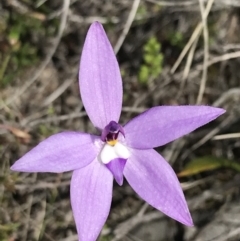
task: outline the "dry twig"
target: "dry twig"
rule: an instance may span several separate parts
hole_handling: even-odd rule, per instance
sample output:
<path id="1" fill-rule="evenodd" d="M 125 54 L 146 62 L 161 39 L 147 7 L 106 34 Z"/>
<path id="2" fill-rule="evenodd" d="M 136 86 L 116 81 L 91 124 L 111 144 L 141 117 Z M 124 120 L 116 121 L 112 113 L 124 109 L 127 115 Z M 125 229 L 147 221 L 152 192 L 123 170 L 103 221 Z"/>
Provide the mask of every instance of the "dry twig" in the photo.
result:
<path id="1" fill-rule="evenodd" d="M 211 139 L 224 128 L 226 128 L 226 126 L 229 126 L 237 120 L 237 118 L 238 117 L 230 115 L 232 116 L 229 116 L 222 122 L 216 127 L 212 130 L 205 136 L 196 143 L 189 149 L 184 152 L 182 156 L 182 159 L 184 159 L 193 151 L 197 149 Z"/>
<path id="2" fill-rule="evenodd" d="M 201 13 L 203 30 L 204 42 L 204 55 L 203 66 L 203 70 L 201 82 L 197 99 L 197 104 L 200 104 L 202 100 L 206 84 L 207 78 L 208 65 L 209 53 L 209 36 L 207 24 L 207 17 L 205 13 L 204 5 L 203 0 L 199 0 L 200 9 Z M 213 4 L 214 0 L 211 0 L 209 1 L 213 3 L 211 5 Z"/>
<path id="3" fill-rule="evenodd" d="M 218 140 L 231 139 L 240 138 L 240 133 L 231 133 L 227 134 L 217 135 L 212 138 L 212 140 Z"/>
<path id="4" fill-rule="evenodd" d="M 158 211 L 156 211 L 146 214 L 145 213 L 148 206 L 148 205 L 149 204 L 145 203 L 137 214 L 129 219 L 118 225 L 114 231 L 115 236 L 112 241 L 116 241 L 120 240 L 126 236 L 133 228 L 142 223 L 149 222 L 153 220 L 159 219 L 164 216 L 163 215 L 163 214 Z"/>
<path id="5" fill-rule="evenodd" d="M 178 58 L 174 65 L 173 66 L 170 72 L 173 74 L 176 70 L 180 64 L 190 48 L 194 42 L 195 40 L 201 32 L 203 28 L 203 24 L 204 23 L 200 22 L 195 29 L 188 42 L 185 46 Z M 208 18 L 207 17 L 212 7 L 214 0 L 209 0 L 205 9 L 204 16 L 204 18 Z"/>
<path id="6" fill-rule="evenodd" d="M 130 11 L 127 21 L 119 38 L 114 48 L 115 53 L 117 54 L 123 43 L 131 26 L 136 14 L 138 7 L 140 3 L 140 0 L 134 0 L 131 11 Z"/>
<path id="7" fill-rule="evenodd" d="M 183 73 L 182 80 L 181 79 L 180 89 L 177 96 L 177 100 L 180 97 L 183 91 L 185 84 L 190 72 L 190 70 L 192 63 L 194 55 L 197 45 L 199 38 L 200 35 L 198 35 L 195 40 L 189 52 L 186 63 Z"/>

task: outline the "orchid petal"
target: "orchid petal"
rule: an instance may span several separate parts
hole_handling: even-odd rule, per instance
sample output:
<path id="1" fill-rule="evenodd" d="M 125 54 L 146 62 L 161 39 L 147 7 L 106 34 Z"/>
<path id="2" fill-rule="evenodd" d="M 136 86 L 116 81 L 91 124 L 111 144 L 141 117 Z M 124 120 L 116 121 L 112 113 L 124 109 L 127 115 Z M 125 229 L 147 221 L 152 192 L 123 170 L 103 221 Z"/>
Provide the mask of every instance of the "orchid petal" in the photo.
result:
<path id="1" fill-rule="evenodd" d="M 101 130 L 112 121 L 118 122 L 120 115 L 122 104 L 122 81 L 118 63 L 111 45 L 101 24 L 95 21 L 91 26 L 87 34 L 82 53 L 80 65 L 79 80 L 80 90 L 83 103 L 87 113 L 94 126 Z"/>
<path id="2" fill-rule="evenodd" d="M 74 217 L 79 237 L 79 240 L 86 241 L 95 241 L 100 233 L 103 226 L 108 216 L 109 215 L 112 197 L 113 175 L 107 168 L 96 159 L 91 163 L 91 164 L 79 170 L 74 171 L 72 176 L 70 193 L 71 195 L 71 203 Z"/>
<path id="3" fill-rule="evenodd" d="M 190 213 L 179 182 L 176 175 L 173 170 L 171 166 L 154 150 L 132 150 L 132 154 L 125 166 L 124 171 L 124 175 L 129 183 L 139 196 L 151 205 L 162 212 L 174 219 L 188 226 L 192 226 L 193 225 Z"/>
<path id="4" fill-rule="evenodd" d="M 121 186 L 122 186 L 123 182 L 123 171 L 127 160 L 122 158 L 117 158 L 106 164 L 106 166 L 112 173 L 117 183 Z"/>
<path id="5" fill-rule="evenodd" d="M 27 153 L 16 162 L 10 169 L 14 171 L 29 172 L 48 172 L 59 173 L 72 170 L 81 168 L 87 165 L 94 160 L 97 155 L 98 151 L 94 143 L 99 137 L 84 133 L 76 132 L 63 132 L 51 136 L 39 144 L 34 148 Z"/>
<path id="6" fill-rule="evenodd" d="M 205 106 L 161 106 L 159 107 L 154 107 L 141 114 L 133 119 L 128 123 L 124 127 L 125 136 L 126 140 L 128 146 L 135 148 L 144 149 L 150 149 L 159 146 L 163 145 L 189 133 L 203 125 L 215 119 L 226 111 L 223 109 Z"/>

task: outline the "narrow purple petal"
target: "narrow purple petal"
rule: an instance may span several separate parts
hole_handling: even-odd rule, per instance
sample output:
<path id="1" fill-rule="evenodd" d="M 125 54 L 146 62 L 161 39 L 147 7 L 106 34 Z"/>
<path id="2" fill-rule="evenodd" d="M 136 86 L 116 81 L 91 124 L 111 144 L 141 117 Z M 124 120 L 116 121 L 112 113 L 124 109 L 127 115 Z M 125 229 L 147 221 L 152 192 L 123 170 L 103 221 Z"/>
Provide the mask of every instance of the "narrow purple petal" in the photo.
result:
<path id="1" fill-rule="evenodd" d="M 225 112 L 223 109 L 205 106 L 161 106 L 159 107 L 154 107 L 136 117 L 124 126 L 125 137 L 128 146 L 135 148 L 144 149 L 148 149 L 163 145 L 189 133 L 203 125 L 204 125 L 213 120 Z"/>
<path id="2" fill-rule="evenodd" d="M 162 212 L 174 219 L 188 226 L 192 226 L 193 224 L 190 213 L 179 182 L 176 175 L 171 167 L 156 151 L 152 150 L 132 150 L 132 155 L 127 162 L 124 169 L 124 175 L 129 183 L 139 196 L 151 205 Z"/>
<path id="3" fill-rule="evenodd" d="M 81 168 L 87 165 L 94 160 L 97 155 L 98 151 L 94 143 L 99 137 L 91 135 L 85 133 L 75 132 L 63 132 L 51 136 L 39 144 L 34 148 L 27 153 L 17 161 L 15 163 L 10 169 L 14 171 L 29 172 L 48 172 L 59 173 L 73 170 Z"/>
<path id="4" fill-rule="evenodd" d="M 111 171 L 117 183 L 121 186 L 123 183 L 123 171 L 127 160 L 122 158 L 117 158 L 119 159 L 115 159 L 110 162 L 106 164 L 107 168 Z"/>
<path id="5" fill-rule="evenodd" d="M 112 195 L 113 177 L 111 172 L 102 164 L 96 159 L 91 163 L 91 164 L 79 170 L 74 171 L 72 177 L 70 190 L 71 198 L 71 203 L 74 217 L 80 241 L 95 241 L 100 233 L 103 226 L 109 214 L 111 205 Z"/>
<path id="6" fill-rule="evenodd" d="M 95 21 L 91 26 L 87 34 L 81 57 L 79 77 L 80 92 L 84 106 L 90 119 L 95 127 L 102 129 L 111 121 L 115 121 L 118 122 L 120 115 L 122 104 L 122 81 L 118 63 L 117 61 L 111 45 L 101 24 Z"/>

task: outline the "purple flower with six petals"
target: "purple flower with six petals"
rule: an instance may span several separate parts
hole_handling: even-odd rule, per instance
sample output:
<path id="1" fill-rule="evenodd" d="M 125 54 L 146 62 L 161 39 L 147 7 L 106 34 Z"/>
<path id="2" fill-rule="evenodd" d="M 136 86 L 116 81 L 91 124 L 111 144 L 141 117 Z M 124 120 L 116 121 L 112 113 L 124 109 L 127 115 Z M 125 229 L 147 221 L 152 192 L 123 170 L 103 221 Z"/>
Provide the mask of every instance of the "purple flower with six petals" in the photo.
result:
<path id="1" fill-rule="evenodd" d="M 213 120 L 226 111 L 222 109 L 205 106 L 165 106 L 153 107 L 130 121 L 124 126 L 118 125 L 122 104 L 122 82 L 119 67 L 114 52 L 101 24 L 94 22 L 88 32 L 83 49 L 80 66 L 79 80 L 80 92 L 85 109 L 93 125 L 101 132 L 100 136 L 77 132 L 64 132 L 53 135 L 42 142 L 22 157 L 12 166 L 10 170 L 26 172 L 48 172 L 59 173 L 67 171 L 73 171 L 71 183 L 71 203 L 80 241 L 92 241 L 96 240 L 109 214 L 112 196 L 113 178 L 122 186 L 124 176 L 137 194 L 152 206 L 174 219 L 188 226 L 193 226 L 191 217 L 180 185 L 175 173 L 167 161 L 152 148 L 163 145 L 180 137 Z"/>

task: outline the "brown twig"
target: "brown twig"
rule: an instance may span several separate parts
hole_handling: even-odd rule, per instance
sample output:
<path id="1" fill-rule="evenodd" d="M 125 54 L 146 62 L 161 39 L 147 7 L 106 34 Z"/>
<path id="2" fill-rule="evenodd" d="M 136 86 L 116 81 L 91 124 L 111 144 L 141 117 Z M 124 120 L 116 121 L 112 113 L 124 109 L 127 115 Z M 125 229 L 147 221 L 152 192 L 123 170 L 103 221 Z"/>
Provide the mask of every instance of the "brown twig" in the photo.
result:
<path id="1" fill-rule="evenodd" d="M 203 96 L 206 84 L 207 78 L 208 68 L 209 50 L 209 36 L 207 24 L 207 15 L 205 14 L 206 10 L 205 11 L 203 0 L 199 0 L 200 9 L 202 20 L 203 31 L 204 43 L 204 55 L 203 66 L 203 70 L 201 82 L 198 95 L 197 98 L 197 104 L 200 104 L 202 101 Z M 213 3 L 215 1 L 213 0 L 208 1 L 211 2 L 211 7 Z"/>
<path id="2" fill-rule="evenodd" d="M 131 26 L 136 14 L 138 7 L 140 3 L 140 0 L 134 0 L 131 10 L 128 17 L 127 21 L 119 38 L 115 46 L 114 47 L 114 52 L 117 54 L 123 43 L 126 37 L 128 32 L 129 32 Z"/>

